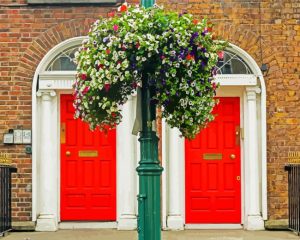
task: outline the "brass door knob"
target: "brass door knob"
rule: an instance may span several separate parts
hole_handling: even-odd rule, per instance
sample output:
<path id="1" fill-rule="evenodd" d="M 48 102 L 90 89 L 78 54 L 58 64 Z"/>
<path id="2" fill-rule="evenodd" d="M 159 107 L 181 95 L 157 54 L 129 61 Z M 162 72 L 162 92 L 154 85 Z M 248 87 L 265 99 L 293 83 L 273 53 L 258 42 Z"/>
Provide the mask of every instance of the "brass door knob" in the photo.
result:
<path id="1" fill-rule="evenodd" d="M 236 155 L 234 154 L 230 154 L 230 158 L 233 159 L 237 158 L 236 157 Z"/>
<path id="2" fill-rule="evenodd" d="M 70 156 L 71 154 L 71 152 L 70 151 L 66 151 L 65 155 L 66 153 L 66 156 Z"/>
<path id="3" fill-rule="evenodd" d="M 237 176 L 236 179 L 238 181 L 240 181 L 240 176 Z"/>

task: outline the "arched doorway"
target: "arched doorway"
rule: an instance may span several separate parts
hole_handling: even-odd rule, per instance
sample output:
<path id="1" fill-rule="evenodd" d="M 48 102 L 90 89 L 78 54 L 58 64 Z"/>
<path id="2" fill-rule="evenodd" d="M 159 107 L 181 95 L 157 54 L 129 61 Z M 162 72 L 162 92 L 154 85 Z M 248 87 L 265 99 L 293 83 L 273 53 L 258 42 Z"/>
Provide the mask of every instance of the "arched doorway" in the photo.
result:
<path id="1" fill-rule="evenodd" d="M 163 127 L 165 147 L 163 153 L 163 159 L 165 171 L 163 177 L 165 181 L 163 189 L 164 227 L 168 229 L 198 228 L 232 228 L 263 229 L 267 211 L 266 196 L 266 119 L 265 87 L 261 71 L 253 59 L 243 50 L 231 44 L 225 53 L 224 61 L 218 65 L 216 81 L 220 83 L 220 87 L 217 92 L 217 96 L 220 100 L 216 121 L 199 135 L 194 141 L 188 142 L 181 138 L 177 129 L 171 129 L 164 123 Z M 226 220 L 223 214 L 231 212 Z M 231 134 L 225 132 L 231 129 Z M 232 152 L 227 152 L 230 147 Z M 231 155 L 236 157 L 230 159 Z"/>
<path id="2" fill-rule="evenodd" d="M 71 114 L 72 102 L 69 97 L 72 92 L 72 85 L 75 79 L 76 67 L 72 60 L 76 51 L 86 37 L 76 37 L 65 41 L 55 46 L 47 53 L 38 66 L 34 77 L 32 90 L 33 140 L 33 221 L 37 221 L 36 230 L 41 231 L 54 231 L 59 228 L 94 227 L 117 227 L 121 229 L 134 229 L 136 225 L 136 207 L 135 166 L 137 161 L 136 156 L 136 137 L 132 136 L 133 114 L 134 105 L 132 97 L 122 108 L 123 120 L 115 132 L 108 136 L 100 135 L 92 138 L 87 126 L 73 120 Z M 82 136 L 76 144 L 76 134 Z M 79 223 L 63 222 L 68 220 L 79 221 Z M 108 212 L 101 217 L 104 211 Z M 88 136 L 84 136 L 88 131 Z"/>

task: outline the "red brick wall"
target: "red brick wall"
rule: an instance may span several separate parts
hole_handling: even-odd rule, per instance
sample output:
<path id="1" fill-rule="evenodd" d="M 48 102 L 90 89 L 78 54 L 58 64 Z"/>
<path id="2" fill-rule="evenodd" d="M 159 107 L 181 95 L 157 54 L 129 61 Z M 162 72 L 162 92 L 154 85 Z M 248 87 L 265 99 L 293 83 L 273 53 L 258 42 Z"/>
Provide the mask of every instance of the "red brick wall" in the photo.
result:
<path id="1" fill-rule="evenodd" d="M 300 54 L 300 4 L 293 0 L 263 0 L 259 1 L 247 0 L 227 0 L 221 1 L 207 0 L 203 1 L 197 0 L 159 0 L 158 4 L 164 4 L 166 9 L 171 9 L 179 11 L 185 10 L 196 15 L 197 18 L 207 17 L 216 24 L 215 30 L 219 35 L 247 51 L 256 61 L 260 67 L 262 62 L 268 64 L 269 70 L 265 78 L 267 87 L 268 175 L 268 207 L 270 219 L 287 219 L 287 179 L 283 167 L 287 160 L 288 151 L 300 151 L 300 130 L 299 126 L 300 118 L 299 104 Z M 31 94 L 32 80 L 36 67 L 45 54 L 54 46 L 66 39 L 86 34 L 90 24 L 100 15 L 105 16 L 112 7 L 88 6 L 42 6 L 36 7 L 26 5 L 26 0 L 1 0 L 0 7 L 0 152 L 9 153 L 18 169 L 14 182 L 13 201 L 13 217 L 15 221 L 31 220 L 31 156 L 24 153 L 24 146 L 11 146 L 3 145 L 3 134 L 11 128 L 31 129 Z"/>

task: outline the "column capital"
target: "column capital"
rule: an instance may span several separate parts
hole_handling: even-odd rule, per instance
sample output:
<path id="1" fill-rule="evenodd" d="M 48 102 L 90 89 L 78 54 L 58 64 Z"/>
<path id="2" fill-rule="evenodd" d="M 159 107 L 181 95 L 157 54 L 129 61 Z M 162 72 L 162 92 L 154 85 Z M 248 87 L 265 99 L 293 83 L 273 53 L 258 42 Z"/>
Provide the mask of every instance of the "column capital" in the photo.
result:
<path id="1" fill-rule="evenodd" d="M 36 94 L 37 97 L 41 97 L 43 101 L 51 101 L 51 98 L 56 96 L 56 92 L 53 90 L 39 90 Z"/>
<path id="2" fill-rule="evenodd" d="M 261 89 L 258 87 L 247 87 L 246 89 L 247 99 L 248 101 L 252 100 L 256 100 L 256 94 L 260 94 L 261 93 Z"/>

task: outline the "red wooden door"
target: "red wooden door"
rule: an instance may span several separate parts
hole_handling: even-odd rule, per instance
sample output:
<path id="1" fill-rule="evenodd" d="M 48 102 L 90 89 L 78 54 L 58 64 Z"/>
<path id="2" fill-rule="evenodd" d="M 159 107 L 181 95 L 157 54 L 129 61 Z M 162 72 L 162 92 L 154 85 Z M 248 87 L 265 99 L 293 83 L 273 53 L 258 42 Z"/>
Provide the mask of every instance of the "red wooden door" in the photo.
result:
<path id="1" fill-rule="evenodd" d="M 214 121 L 210 123 L 208 127 L 199 133 L 195 139 L 190 141 L 186 140 L 185 144 L 186 174 L 186 223 L 241 223 L 241 188 L 240 175 L 241 171 L 240 156 L 240 140 L 239 136 L 240 120 L 240 99 L 237 97 L 224 97 L 220 99 L 220 103 L 215 107 L 214 112 L 217 115 Z"/>
<path id="2" fill-rule="evenodd" d="M 74 119 L 73 97 L 70 95 L 61 95 L 61 206 L 60 204 L 61 211 L 60 216 L 62 221 L 65 220 L 116 220 L 116 131 L 112 130 L 105 134 L 99 131 L 90 132 L 88 124 L 87 124 L 78 119 Z"/>

